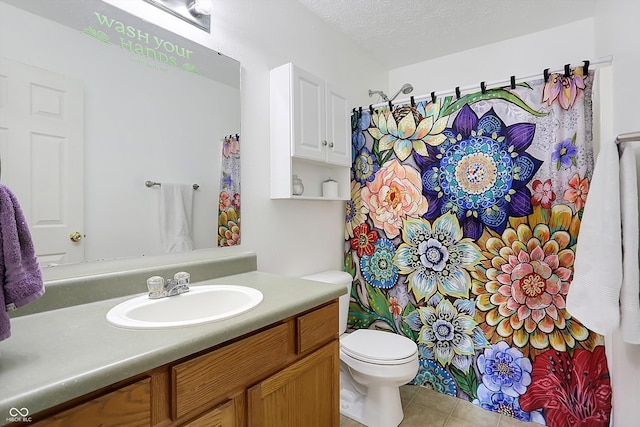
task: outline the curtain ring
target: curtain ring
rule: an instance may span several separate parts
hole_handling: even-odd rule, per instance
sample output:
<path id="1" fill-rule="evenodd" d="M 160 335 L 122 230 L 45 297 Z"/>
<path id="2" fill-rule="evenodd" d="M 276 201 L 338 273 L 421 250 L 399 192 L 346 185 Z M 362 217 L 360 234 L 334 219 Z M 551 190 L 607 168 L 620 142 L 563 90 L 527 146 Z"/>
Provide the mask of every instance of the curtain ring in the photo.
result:
<path id="1" fill-rule="evenodd" d="M 371 103 L 369 106 L 370 113 L 373 115 L 374 113 L 374 111 Z"/>
<path id="2" fill-rule="evenodd" d="M 390 109 L 394 108 L 393 107 L 392 102 L 393 101 L 389 100 L 388 103 Z"/>
<path id="3" fill-rule="evenodd" d="M 435 92 L 431 92 L 431 95 L 432 103 L 435 103 L 436 101 L 436 97 Z"/>
<path id="4" fill-rule="evenodd" d="M 483 80 L 480 84 L 481 90 L 481 92 L 483 95 L 486 94 L 486 85 L 484 81 Z"/>
<path id="5" fill-rule="evenodd" d="M 414 96 L 411 96 L 410 99 L 411 106 L 415 108 L 415 103 Z"/>
<path id="6" fill-rule="evenodd" d="M 588 75 L 590 62 L 589 60 L 584 60 L 583 63 L 584 63 L 583 68 L 583 73 L 584 75 Z"/>
<path id="7" fill-rule="evenodd" d="M 457 99 L 460 99 L 460 89 L 461 88 L 457 87 L 455 89 Z"/>
<path id="8" fill-rule="evenodd" d="M 513 74 L 510 78 L 510 83 L 511 89 L 515 89 L 516 88 L 515 77 Z"/>
<path id="9" fill-rule="evenodd" d="M 571 73 L 570 68 L 570 64 L 565 64 L 564 69 L 564 77 L 570 77 Z"/>
<path id="10" fill-rule="evenodd" d="M 358 111 L 361 116 L 362 112 L 362 106 L 360 106 L 358 110 Z"/>
<path id="11" fill-rule="evenodd" d="M 547 83 L 549 79 L 549 68 L 545 68 L 547 69 L 544 69 L 543 74 L 545 83 Z"/>
<path id="12" fill-rule="evenodd" d="M 356 113 L 356 109 L 355 106 L 352 110 L 352 113 Z"/>

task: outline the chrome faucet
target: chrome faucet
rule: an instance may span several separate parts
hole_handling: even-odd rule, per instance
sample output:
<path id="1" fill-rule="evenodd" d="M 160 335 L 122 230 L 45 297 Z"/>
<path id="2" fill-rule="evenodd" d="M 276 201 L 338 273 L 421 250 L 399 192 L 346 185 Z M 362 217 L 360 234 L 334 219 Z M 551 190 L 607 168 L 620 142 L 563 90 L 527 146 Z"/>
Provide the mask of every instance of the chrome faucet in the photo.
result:
<path id="1" fill-rule="evenodd" d="M 190 274 L 185 272 L 179 272 L 175 274 L 173 279 L 165 279 L 160 276 L 153 276 L 147 279 L 147 286 L 149 293 L 149 299 L 156 299 L 178 295 L 184 293 L 189 292 Z"/>

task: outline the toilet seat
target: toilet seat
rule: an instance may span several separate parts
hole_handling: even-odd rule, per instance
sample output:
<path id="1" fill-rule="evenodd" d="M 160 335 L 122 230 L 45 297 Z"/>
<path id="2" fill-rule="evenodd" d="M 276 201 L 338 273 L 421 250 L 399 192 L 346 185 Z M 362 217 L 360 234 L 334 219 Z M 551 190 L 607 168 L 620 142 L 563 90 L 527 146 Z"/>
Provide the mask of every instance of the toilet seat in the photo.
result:
<path id="1" fill-rule="evenodd" d="M 416 358 L 417 352 L 417 346 L 415 342 L 405 337 L 398 334 L 368 329 L 359 329 L 347 335 L 343 335 L 340 340 L 341 351 L 347 355 L 357 360 L 368 363 L 380 365 L 396 365 L 410 362 Z"/>

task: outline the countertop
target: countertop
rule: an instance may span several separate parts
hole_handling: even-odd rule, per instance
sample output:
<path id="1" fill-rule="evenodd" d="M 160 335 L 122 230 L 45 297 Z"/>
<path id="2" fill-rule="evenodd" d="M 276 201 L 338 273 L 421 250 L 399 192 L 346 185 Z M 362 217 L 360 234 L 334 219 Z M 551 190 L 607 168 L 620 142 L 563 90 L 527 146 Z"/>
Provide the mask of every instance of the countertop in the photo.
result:
<path id="1" fill-rule="evenodd" d="M 114 306 L 132 297 L 132 295 L 99 301 L 18 317 L 11 320 L 12 337 L 0 343 L 0 424 L 6 423 L 11 408 L 26 408 L 32 414 L 141 373 L 256 330 L 341 296 L 347 291 L 342 286 L 252 271 L 191 284 L 195 286 L 209 284 L 229 284 L 249 286 L 262 291 L 264 298 L 262 303 L 248 312 L 229 319 L 190 327 L 159 330 L 128 330 L 109 325 L 105 319 L 106 313 Z"/>

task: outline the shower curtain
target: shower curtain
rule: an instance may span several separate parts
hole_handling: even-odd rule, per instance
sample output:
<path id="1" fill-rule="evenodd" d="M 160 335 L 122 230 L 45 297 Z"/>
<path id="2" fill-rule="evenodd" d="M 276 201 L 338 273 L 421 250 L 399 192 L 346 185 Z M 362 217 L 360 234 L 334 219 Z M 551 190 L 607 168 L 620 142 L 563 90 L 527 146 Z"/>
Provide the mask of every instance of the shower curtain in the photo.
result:
<path id="1" fill-rule="evenodd" d="M 226 136 L 222 139 L 221 173 L 218 212 L 218 235 L 217 237 L 218 247 L 234 246 L 241 244 L 240 221 L 240 199 L 240 136 L 238 134 Z"/>
<path id="2" fill-rule="evenodd" d="M 611 408 L 611 388 L 602 337 L 586 328 L 565 309 L 565 300 L 572 278 L 576 243 L 593 168 L 591 91 L 594 74 L 579 67 L 547 78 L 455 97 L 451 96 L 412 104 L 354 111 L 352 118 L 352 159 L 351 200 L 347 202 L 345 236 L 345 270 L 354 276 L 349 315 L 350 328 L 376 328 L 407 336 L 418 344 L 420 369 L 412 383 L 469 401 L 485 409 L 551 426 L 608 426 Z"/>

